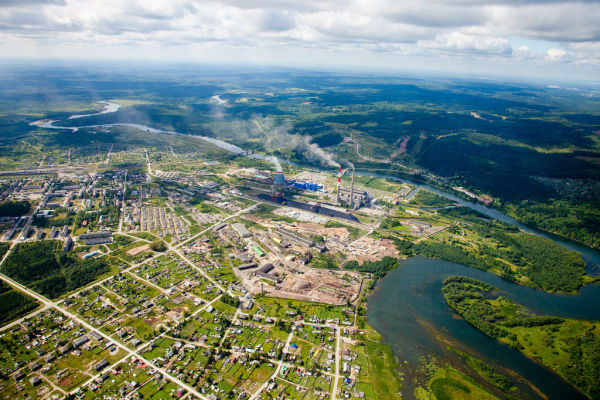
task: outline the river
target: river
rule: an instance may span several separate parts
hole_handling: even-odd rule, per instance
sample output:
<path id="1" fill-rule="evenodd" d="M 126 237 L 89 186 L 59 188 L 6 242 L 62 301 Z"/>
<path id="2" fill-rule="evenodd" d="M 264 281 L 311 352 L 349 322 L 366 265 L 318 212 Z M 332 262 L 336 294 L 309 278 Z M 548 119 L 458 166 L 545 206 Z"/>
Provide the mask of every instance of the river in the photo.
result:
<path id="1" fill-rule="evenodd" d="M 455 202 L 462 206 L 467 207 L 487 216 L 501 221 L 516 226 L 524 232 L 534 234 L 551 240 L 565 248 L 579 253 L 586 263 L 586 272 L 592 276 L 600 275 L 600 251 L 591 248 L 582 244 L 554 234 L 549 232 L 533 228 L 523 224 L 515 219 L 504 214 L 496 209 L 489 207 L 477 202 L 468 201 L 448 192 L 434 187 L 427 184 L 419 183 L 411 180 L 383 174 L 373 173 L 367 173 L 356 171 L 356 175 L 379 177 L 416 186 L 430 191 Z"/>
<path id="2" fill-rule="evenodd" d="M 450 275 L 462 275 L 481 280 L 500 289 L 503 295 L 539 313 L 589 319 L 600 319 L 600 308 L 592 306 L 600 296 L 600 285 L 591 285 L 583 288 L 579 295 L 552 294 L 510 283 L 493 274 L 450 262 L 419 257 L 412 257 L 379 281 L 376 289 L 369 299 L 367 315 L 368 321 L 383 337 L 386 343 L 390 345 L 400 361 L 406 361 L 413 367 L 422 356 L 435 355 L 444 358 L 448 357 L 446 346 L 429 327 L 433 327 L 457 345 L 477 355 L 492 364 L 499 365 L 516 372 L 542 391 L 550 399 L 577 399 L 585 397 L 552 372 L 505 345 L 485 335 L 464 320 L 455 318 L 455 313 L 447 305 L 442 293 L 442 281 Z M 407 378 L 405 395 L 410 398 L 412 390 L 411 381 Z M 411 371 L 405 371 L 409 377 Z"/>
<path id="3" fill-rule="evenodd" d="M 520 353 L 486 336 L 463 320 L 454 318 L 442 295 L 442 282 L 448 275 L 462 275 L 481 280 L 500 289 L 504 295 L 538 313 L 596 320 L 600 320 L 600 308 L 594 306 L 600 298 L 600 284 L 583 287 L 578 295 L 551 294 L 507 282 L 492 274 L 458 264 L 419 257 L 415 257 L 405 261 L 381 280 L 368 302 L 367 317 L 369 322 L 384 338 L 401 361 L 405 361 L 414 366 L 419 358 L 426 355 L 448 356 L 446 345 L 438 340 L 431 327 L 492 364 L 500 365 L 518 373 L 538 388 L 550 399 L 575 399 L 584 398 L 580 393 L 549 370 L 532 361 Z M 578 252 L 586 262 L 588 274 L 597 274 L 600 270 L 600 252 L 556 235 L 528 227 L 495 209 L 463 199 L 432 186 L 393 176 L 356 171 L 357 175 L 374 176 L 407 183 L 433 192 L 464 206 L 501 221 L 515 225 L 524 231 L 550 239 L 568 249 Z M 127 126 L 149 132 L 190 136 L 202 139 L 230 152 L 266 160 L 271 158 L 258 154 L 249 154 L 240 147 L 214 138 L 162 130 L 138 124 L 122 123 L 89 126 L 65 127 L 54 125 L 55 121 L 36 121 L 37 126 L 53 129 L 69 129 L 75 132 L 81 128 L 106 128 L 116 126 Z M 114 103 L 104 102 L 105 110 L 99 113 L 115 112 L 120 108 Z M 411 397 L 410 383 L 407 379 L 406 396 Z M 92 115 L 72 115 L 70 119 Z M 221 104 L 220 98 L 212 98 Z"/>

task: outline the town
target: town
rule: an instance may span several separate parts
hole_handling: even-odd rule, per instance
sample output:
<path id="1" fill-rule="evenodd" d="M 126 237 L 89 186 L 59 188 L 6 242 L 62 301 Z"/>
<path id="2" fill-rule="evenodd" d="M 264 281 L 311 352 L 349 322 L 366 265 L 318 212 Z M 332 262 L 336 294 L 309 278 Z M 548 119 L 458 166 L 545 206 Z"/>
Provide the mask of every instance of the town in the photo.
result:
<path id="1" fill-rule="evenodd" d="M 16 296 L 14 313 L 6 318 L 0 335 L 0 398 L 159 399 L 373 399 L 374 359 L 367 353 L 378 349 L 364 345 L 379 336 L 365 322 L 365 298 L 379 275 L 344 266 L 378 265 L 401 256 L 390 238 L 378 233 L 396 216 L 392 228 L 417 241 L 446 230 L 452 223 L 436 217 L 436 210 L 421 203 L 434 195 L 411 185 L 375 180 L 358 179 L 347 169 L 328 173 L 289 167 L 290 177 L 267 161 L 243 157 L 221 161 L 190 157 L 167 164 L 165 152 L 142 150 L 114 152 L 101 164 L 81 162 L 55 168 L 2 173 L 1 200 L 15 208 L 28 208 L 20 214 L 11 209 L 1 217 L 3 256 L 1 270 L 4 290 Z M 113 168 L 116 159 L 145 159 L 145 168 Z"/>

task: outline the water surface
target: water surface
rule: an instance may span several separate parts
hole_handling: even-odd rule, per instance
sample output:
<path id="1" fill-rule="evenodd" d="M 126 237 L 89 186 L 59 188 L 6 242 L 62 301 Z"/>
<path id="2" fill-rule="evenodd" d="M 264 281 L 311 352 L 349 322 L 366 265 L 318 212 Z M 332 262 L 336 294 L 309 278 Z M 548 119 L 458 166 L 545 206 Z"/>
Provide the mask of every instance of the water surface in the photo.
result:
<path id="1" fill-rule="evenodd" d="M 422 356 L 435 355 L 443 359 L 448 356 L 447 344 L 440 341 L 430 327 L 434 327 L 459 345 L 489 362 L 515 371 L 542 391 L 550 399 L 576 399 L 585 397 L 551 371 L 534 362 L 515 350 L 485 335 L 462 319 L 457 319 L 455 313 L 447 305 L 442 293 L 442 281 L 451 275 L 463 275 L 483 281 L 500 289 L 502 295 L 529 308 L 537 313 L 598 320 L 600 316 L 600 308 L 595 306 L 600 298 L 600 285 L 592 285 L 582 288 L 580 295 L 551 294 L 505 281 L 493 274 L 450 262 L 420 257 L 414 257 L 402 262 L 399 267 L 378 282 L 378 286 L 368 301 L 367 317 L 369 324 L 381 333 L 386 343 L 390 345 L 401 362 L 406 361 L 414 367 Z M 407 390 L 412 391 L 408 382 Z"/>

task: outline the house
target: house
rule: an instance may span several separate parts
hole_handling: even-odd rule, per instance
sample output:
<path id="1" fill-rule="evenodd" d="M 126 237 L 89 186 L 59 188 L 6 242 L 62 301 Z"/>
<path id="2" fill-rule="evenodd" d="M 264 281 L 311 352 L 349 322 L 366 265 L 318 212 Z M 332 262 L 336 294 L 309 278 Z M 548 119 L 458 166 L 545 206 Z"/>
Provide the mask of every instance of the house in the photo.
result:
<path id="1" fill-rule="evenodd" d="M 29 379 L 30 383 L 32 386 L 36 386 L 42 383 L 41 377 L 40 379 L 37 375 Z"/>
<path id="2" fill-rule="evenodd" d="M 88 342 L 90 339 L 85 335 L 84 335 L 79 338 L 75 339 L 73 342 L 73 346 L 76 348 L 80 347 L 84 344 Z"/>
<path id="3" fill-rule="evenodd" d="M 63 355 L 67 353 L 71 350 L 71 344 L 69 343 L 59 348 L 59 354 Z"/>
<path id="4" fill-rule="evenodd" d="M 103 369 L 109 365 L 108 361 L 105 358 L 94 365 L 94 369 L 97 371 L 99 371 Z"/>
<path id="5" fill-rule="evenodd" d="M 34 362 L 32 363 L 31 363 L 29 367 L 32 372 L 35 371 L 39 370 L 41 367 L 40 363 Z"/>

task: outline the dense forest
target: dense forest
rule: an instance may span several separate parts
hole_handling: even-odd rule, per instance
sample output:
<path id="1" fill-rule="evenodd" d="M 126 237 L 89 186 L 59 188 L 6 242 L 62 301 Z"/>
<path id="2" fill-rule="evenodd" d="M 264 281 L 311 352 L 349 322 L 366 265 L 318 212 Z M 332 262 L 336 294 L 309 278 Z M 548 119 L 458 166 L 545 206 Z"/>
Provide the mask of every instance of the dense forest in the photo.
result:
<path id="1" fill-rule="evenodd" d="M 63 294 L 83 286 L 95 280 L 98 276 L 108 272 L 110 268 L 104 259 L 95 259 L 81 260 L 74 255 L 64 252 L 60 241 L 39 241 L 35 242 L 17 244 L 2 266 L 1 272 L 22 284 L 26 285 L 37 292 L 49 298 L 57 298 Z"/>
<path id="2" fill-rule="evenodd" d="M 31 203 L 27 201 L 6 201 L 0 203 L 0 216 L 16 217 L 21 216 L 26 214 L 30 211 L 31 207 Z"/>
<path id="3" fill-rule="evenodd" d="M 0 282 L 0 324 L 3 324 L 26 314 L 37 307 L 38 303 L 32 298 L 20 292 L 13 289 L 8 285 L 3 282 Z"/>
<path id="4" fill-rule="evenodd" d="M 592 200 L 565 199 L 559 200 L 554 200 L 550 199 L 542 202 L 522 202 L 510 209 L 516 218 L 528 225 L 556 233 L 576 241 L 580 241 L 591 247 L 600 248 L 600 199 Z M 600 196 L 600 192 L 596 195 Z"/>
<path id="5" fill-rule="evenodd" d="M 470 266 L 483 270 L 493 272 L 510 281 L 523 283 L 533 287 L 553 292 L 557 291 L 574 292 L 584 285 L 585 263 L 579 254 L 568 250 L 548 239 L 520 232 L 515 227 L 484 217 L 480 214 L 463 207 L 459 207 L 439 211 L 454 218 L 459 218 L 466 223 L 465 228 L 475 233 L 487 242 L 478 243 L 476 247 L 465 246 L 457 242 L 444 242 L 432 240 L 422 241 L 416 244 L 402 239 L 392 238 L 401 253 L 408 256 L 418 255 L 435 258 Z"/>

